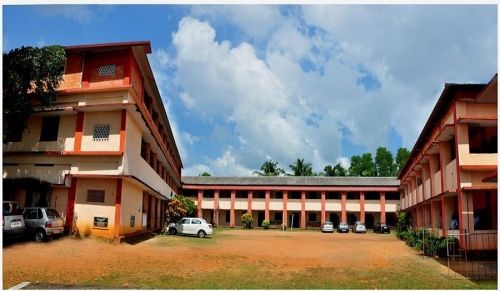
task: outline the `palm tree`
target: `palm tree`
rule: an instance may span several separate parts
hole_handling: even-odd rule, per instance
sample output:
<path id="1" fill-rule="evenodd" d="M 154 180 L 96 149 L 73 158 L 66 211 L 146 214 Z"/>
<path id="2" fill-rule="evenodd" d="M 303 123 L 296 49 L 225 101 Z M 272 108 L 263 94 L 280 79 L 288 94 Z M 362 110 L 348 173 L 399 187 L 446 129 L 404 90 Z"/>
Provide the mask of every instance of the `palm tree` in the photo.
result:
<path id="1" fill-rule="evenodd" d="M 304 159 L 297 159 L 297 161 L 293 164 L 289 165 L 289 167 L 293 170 L 294 174 L 294 176 L 313 176 L 312 167 L 311 163 L 306 163 L 305 164 Z"/>
<path id="2" fill-rule="evenodd" d="M 284 175 L 285 171 L 278 166 L 278 162 L 275 162 L 271 160 L 268 160 L 263 163 L 260 169 L 262 171 L 254 171 L 253 173 L 258 175 L 261 176 L 277 176 Z"/>

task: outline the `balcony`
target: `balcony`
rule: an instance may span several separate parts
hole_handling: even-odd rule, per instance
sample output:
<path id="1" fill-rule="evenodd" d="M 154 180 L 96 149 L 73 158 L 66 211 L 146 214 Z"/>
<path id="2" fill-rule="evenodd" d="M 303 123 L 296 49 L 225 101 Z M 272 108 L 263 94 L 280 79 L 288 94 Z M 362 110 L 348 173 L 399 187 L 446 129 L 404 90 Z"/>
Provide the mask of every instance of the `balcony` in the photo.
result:
<path id="1" fill-rule="evenodd" d="M 445 187 L 445 191 L 449 191 L 453 192 L 456 191 L 457 187 L 457 175 L 456 162 L 456 158 L 449 163 L 447 164 L 445 168 L 446 182 Z"/>
<path id="2" fill-rule="evenodd" d="M 437 171 L 434 175 L 433 184 L 434 191 L 434 195 L 437 195 L 441 193 L 441 171 Z"/>
<path id="3" fill-rule="evenodd" d="M 430 179 L 426 179 L 428 180 L 425 180 L 424 185 L 424 191 L 425 195 L 424 200 L 426 200 L 430 198 L 431 196 L 431 190 L 430 183 Z"/>

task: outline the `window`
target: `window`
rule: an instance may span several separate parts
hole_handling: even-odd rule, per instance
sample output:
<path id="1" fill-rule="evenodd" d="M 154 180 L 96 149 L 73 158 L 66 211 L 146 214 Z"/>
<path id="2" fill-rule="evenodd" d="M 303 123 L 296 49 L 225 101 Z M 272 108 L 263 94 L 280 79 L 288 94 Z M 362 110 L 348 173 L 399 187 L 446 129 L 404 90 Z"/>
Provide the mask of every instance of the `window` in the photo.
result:
<path id="1" fill-rule="evenodd" d="M 190 219 L 183 219 L 181 222 L 181 224 L 190 224 Z"/>
<path id="2" fill-rule="evenodd" d="M 96 203 L 104 203 L 105 201 L 105 191 L 103 190 L 88 190 L 87 193 L 87 202 Z"/>
<path id="3" fill-rule="evenodd" d="M 469 152 L 478 154 L 483 153 L 497 153 L 497 127 L 484 127 L 476 125 L 469 125 L 468 129 L 469 145 Z"/>
<path id="4" fill-rule="evenodd" d="M 198 225 L 202 223 L 200 222 L 202 221 L 194 219 L 192 222 L 192 224 L 198 224 Z"/>
<path id="5" fill-rule="evenodd" d="M 103 65 L 99 67 L 99 76 L 114 76 L 116 72 L 116 65 L 114 64 L 110 64 L 106 65 Z"/>
<path id="6" fill-rule="evenodd" d="M 96 124 L 98 125 L 94 125 L 93 138 L 94 141 L 108 141 L 109 139 L 110 125 L 108 124 Z"/>
<path id="7" fill-rule="evenodd" d="M 57 141 L 59 124 L 59 116 L 51 116 L 49 117 L 44 117 L 42 121 L 41 133 L 40 137 L 40 141 Z"/>
<path id="8" fill-rule="evenodd" d="M 143 138 L 141 141 L 141 157 L 145 160 L 147 160 L 147 144 L 145 140 Z"/>

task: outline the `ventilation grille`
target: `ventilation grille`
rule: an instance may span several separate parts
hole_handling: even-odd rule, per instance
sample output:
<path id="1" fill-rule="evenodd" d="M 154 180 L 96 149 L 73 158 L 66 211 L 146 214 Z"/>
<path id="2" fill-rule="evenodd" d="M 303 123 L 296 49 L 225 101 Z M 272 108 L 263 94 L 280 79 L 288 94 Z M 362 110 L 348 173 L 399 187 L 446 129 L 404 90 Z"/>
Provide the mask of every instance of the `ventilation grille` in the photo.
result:
<path id="1" fill-rule="evenodd" d="M 104 203 L 105 201 L 105 191 L 103 190 L 88 190 L 87 193 L 87 202 L 96 203 Z"/>
<path id="2" fill-rule="evenodd" d="M 116 65 L 114 64 L 111 64 L 107 65 L 103 65 L 99 67 L 99 76 L 114 76 L 116 73 Z"/>
<path id="3" fill-rule="evenodd" d="M 108 124 L 99 124 L 94 126 L 93 139 L 95 141 L 108 141 L 109 139 L 110 125 Z"/>

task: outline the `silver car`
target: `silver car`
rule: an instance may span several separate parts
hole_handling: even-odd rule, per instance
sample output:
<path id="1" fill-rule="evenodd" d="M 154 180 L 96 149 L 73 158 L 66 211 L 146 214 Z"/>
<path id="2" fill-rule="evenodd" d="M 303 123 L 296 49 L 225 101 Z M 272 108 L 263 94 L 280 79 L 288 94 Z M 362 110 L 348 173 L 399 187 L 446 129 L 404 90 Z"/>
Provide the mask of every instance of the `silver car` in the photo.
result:
<path id="1" fill-rule="evenodd" d="M 186 217 L 188 218 L 182 218 L 179 222 L 175 223 L 171 223 L 168 228 L 168 233 L 174 235 L 178 233 L 180 234 L 195 235 L 201 238 L 205 237 L 212 234 L 213 230 L 212 229 L 212 225 L 207 223 L 204 219 L 200 218 L 192 218 Z"/>
<path id="2" fill-rule="evenodd" d="M 59 237 L 63 234 L 64 226 L 63 221 L 56 210 L 50 208 L 42 207 L 27 207 L 23 209 L 23 216 L 29 232 L 34 238 L 38 242 L 43 241 L 49 237 Z"/>
<path id="3" fill-rule="evenodd" d="M 3 201 L 3 233 L 4 237 L 12 236 L 17 235 L 23 234 L 26 229 L 25 222 L 23 218 L 21 210 L 20 210 L 17 202 L 13 201 Z"/>
<path id="4" fill-rule="evenodd" d="M 321 227 L 321 231 L 324 232 L 334 232 L 334 227 L 332 222 L 328 221 L 324 223 Z"/>
<path id="5" fill-rule="evenodd" d="M 352 231 L 356 233 L 366 233 L 366 227 L 364 223 L 357 221 L 356 223 L 355 221 L 354 227 L 353 225 Z"/>

